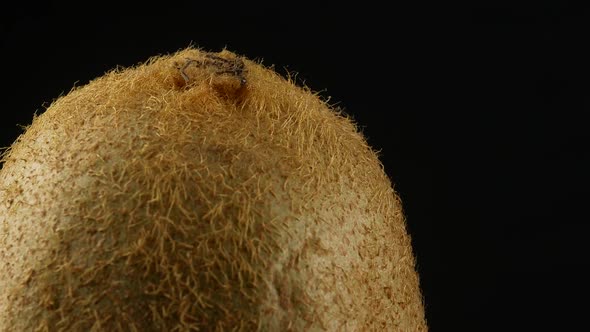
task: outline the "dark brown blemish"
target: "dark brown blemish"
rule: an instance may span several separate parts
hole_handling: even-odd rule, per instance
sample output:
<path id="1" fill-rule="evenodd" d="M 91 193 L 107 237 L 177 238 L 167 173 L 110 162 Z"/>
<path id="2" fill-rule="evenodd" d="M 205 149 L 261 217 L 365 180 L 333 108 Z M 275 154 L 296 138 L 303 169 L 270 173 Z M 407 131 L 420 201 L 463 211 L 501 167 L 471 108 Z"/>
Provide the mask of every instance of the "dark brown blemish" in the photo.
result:
<path id="1" fill-rule="evenodd" d="M 216 55 L 206 53 L 203 60 L 187 58 L 187 62 L 180 68 L 180 72 L 187 86 L 190 82 L 190 77 L 187 75 L 186 70 L 189 66 L 193 65 L 200 68 L 214 68 L 214 75 L 230 75 L 239 79 L 241 86 L 244 86 L 247 82 L 244 75 L 245 73 L 245 66 L 243 61 L 241 58 L 237 57 L 233 59 L 226 59 Z"/>

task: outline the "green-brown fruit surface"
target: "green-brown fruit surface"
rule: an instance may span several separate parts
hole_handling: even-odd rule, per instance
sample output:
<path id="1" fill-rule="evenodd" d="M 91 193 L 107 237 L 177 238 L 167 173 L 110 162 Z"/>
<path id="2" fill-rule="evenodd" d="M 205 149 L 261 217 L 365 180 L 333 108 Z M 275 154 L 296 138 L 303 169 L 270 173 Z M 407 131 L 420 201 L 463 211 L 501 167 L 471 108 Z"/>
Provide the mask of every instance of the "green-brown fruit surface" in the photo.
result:
<path id="1" fill-rule="evenodd" d="M 226 51 L 216 54 L 188 48 L 170 56 L 157 57 L 137 67 L 113 71 L 56 100 L 5 153 L 0 178 L 0 331 L 416 331 L 427 330 L 417 273 L 401 205 L 377 157 L 352 122 L 308 90 L 300 88 L 261 65 Z"/>

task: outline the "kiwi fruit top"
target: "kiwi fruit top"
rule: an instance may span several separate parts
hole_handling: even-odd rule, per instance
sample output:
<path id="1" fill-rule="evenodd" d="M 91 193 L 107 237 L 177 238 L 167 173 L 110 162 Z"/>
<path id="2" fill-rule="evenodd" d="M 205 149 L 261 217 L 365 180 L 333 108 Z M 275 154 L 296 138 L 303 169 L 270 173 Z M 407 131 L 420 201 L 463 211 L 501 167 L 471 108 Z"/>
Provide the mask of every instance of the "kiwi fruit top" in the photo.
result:
<path id="1" fill-rule="evenodd" d="M 413 253 L 400 202 L 378 158 L 351 119 L 310 91 L 259 63 L 227 51 L 212 53 L 191 47 L 170 55 L 158 56 L 132 68 L 118 68 L 55 100 L 1 156 L 4 163 L 0 173 L 0 331 L 427 331 L 424 309 Z"/>

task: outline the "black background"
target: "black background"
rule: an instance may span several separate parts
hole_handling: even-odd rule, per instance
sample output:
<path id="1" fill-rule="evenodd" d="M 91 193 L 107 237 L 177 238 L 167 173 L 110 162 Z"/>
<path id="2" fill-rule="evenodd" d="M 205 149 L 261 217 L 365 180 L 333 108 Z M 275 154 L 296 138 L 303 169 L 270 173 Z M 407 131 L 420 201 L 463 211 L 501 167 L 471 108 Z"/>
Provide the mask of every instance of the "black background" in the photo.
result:
<path id="1" fill-rule="evenodd" d="M 173 52 L 192 44 L 214 52 L 226 48 L 250 58 L 258 59 L 284 73 L 286 68 L 299 73 L 299 80 L 345 109 L 360 125 L 370 144 L 379 151 L 386 170 L 402 198 L 417 260 L 431 331 L 577 330 L 587 325 L 588 297 L 588 199 L 590 195 L 588 129 L 589 86 L 588 54 L 590 12 L 567 1 L 538 1 L 529 7 L 482 1 L 472 6 L 429 6 L 425 3 L 392 7 L 355 4 L 324 5 L 295 2 L 291 5 L 265 5 L 195 2 L 191 6 L 165 2 L 123 7 L 119 4 L 104 5 L 19 4 L 1 9 L 1 61 L 0 146 L 9 146 L 22 131 L 16 124 L 29 124 L 35 111 L 42 113 L 52 100 L 77 85 L 82 85 L 118 65 L 127 66 L 147 60 L 148 56 Z"/>

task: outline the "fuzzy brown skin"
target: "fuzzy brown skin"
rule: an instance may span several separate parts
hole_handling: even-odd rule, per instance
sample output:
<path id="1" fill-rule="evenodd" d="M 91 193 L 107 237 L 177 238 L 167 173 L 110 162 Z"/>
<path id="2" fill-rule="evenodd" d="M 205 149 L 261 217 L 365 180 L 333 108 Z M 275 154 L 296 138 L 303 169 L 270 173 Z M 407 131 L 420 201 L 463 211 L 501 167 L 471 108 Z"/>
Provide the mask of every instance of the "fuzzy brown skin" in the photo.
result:
<path id="1" fill-rule="evenodd" d="M 223 50 L 219 55 L 188 48 L 170 56 L 158 57 L 134 68 L 112 72 L 56 100 L 27 130 L 4 156 L 5 164 L 0 173 L 0 331 L 252 331 L 427 331 L 415 263 L 400 203 L 377 157 L 352 122 L 310 92 L 275 74 L 272 70 Z"/>

